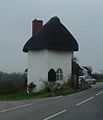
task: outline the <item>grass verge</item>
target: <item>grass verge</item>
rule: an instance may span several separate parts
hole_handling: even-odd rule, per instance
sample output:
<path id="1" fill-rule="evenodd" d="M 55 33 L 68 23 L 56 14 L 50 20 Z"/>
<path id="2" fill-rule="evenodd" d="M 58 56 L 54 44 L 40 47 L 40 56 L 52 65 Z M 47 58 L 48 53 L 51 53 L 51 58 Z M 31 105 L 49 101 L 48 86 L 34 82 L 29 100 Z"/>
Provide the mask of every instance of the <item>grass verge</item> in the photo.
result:
<path id="1" fill-rule="evenodd" d="M 15 100 L 20 100 L 31 99 L 42 98 L 51 97 L 63 95 L 66 95 L 78 92 L 82 91 L 79 89 L 65 88 L 65 89 L 57 91 L 51 92 L 41 92 L 32 94 L 28 94 L 25 92 L 21 92 L 14 94 L 4 95 L 0 95 L 0 100 L 4 101 Z"/>

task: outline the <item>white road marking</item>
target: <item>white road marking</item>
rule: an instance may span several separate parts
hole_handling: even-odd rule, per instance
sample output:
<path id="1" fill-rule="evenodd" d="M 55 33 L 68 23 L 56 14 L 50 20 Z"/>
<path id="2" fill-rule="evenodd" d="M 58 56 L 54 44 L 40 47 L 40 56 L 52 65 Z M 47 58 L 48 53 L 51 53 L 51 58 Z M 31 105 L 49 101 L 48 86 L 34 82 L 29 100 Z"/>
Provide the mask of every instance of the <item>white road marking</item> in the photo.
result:
<path id="1" fill-rule="evenodd" d="M 91 97 L 87 99 L 75 105 L 77 105 L 78 106 L 88 101 L 89 101 L 95 97 Z"/>
<path id="2" fill-rule="evenodd" d="M 27 104 L 16 107 L 11 108 L 2 110 L 1 109 L 0 113 L 7 112 L 13 110 L 22 108 L 33 105 L 33 103 L 29 104 Z"/>
<path id="3" fill-rule="evenodd" d="M 61 114 L 67 111 L 68 110 L 64 110 L 62 111 L 57 113 L 51 116 L 44 119 L 44 120 L 48 120 L 52 118 Z"/>
<path id="4" fill-rule="evenodd" d="M 102 94 L 103 94 L 103 91 L 100 92 L 95 95 L 98 96 Z"/>

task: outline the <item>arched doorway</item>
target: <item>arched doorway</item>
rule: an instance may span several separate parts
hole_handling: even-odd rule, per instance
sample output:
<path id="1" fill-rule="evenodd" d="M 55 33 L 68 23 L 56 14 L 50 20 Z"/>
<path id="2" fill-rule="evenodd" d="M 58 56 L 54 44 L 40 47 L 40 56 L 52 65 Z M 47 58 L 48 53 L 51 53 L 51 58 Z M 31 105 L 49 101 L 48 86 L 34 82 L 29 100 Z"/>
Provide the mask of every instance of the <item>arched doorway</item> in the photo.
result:
<path id="1" fill-rule="evenodd" d="M 56 81 L 56 73 L 54 69 L 50 69 L 48 73 L 48 81 L 53 82 L 51 81 Z"/>

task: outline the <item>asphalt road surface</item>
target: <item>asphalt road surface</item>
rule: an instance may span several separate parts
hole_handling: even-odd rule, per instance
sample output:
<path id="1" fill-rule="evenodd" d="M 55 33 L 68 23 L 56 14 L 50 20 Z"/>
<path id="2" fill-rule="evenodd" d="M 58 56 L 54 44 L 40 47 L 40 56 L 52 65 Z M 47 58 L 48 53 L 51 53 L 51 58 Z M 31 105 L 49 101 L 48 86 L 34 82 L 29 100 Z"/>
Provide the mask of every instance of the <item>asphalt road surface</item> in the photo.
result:
<path id="1" fill-rule="evenodd" d="M 50 98 L 45 99 L 28 101 L 29 102 L 22 101 L 23 104 L 18 105 L 15 107 L 10 106 L 7 108 L 0 109 L 0 120 L 103 120 L 103 83 L 99 83 L 91 88 L 82 92 L 66 96 L 62 96 Z M 6 105 L 6 102 L 5 103 Z"/>

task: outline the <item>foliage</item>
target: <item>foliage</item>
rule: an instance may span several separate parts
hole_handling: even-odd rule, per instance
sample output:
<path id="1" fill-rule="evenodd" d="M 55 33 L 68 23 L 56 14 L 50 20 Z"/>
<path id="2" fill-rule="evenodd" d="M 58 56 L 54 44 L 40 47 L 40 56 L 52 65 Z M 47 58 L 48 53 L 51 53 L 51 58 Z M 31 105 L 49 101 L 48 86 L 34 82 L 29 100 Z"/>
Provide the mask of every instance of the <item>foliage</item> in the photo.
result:
<path id="1" fill-rule="evenodd" d="M 13 73 L 9 74 L 8 73 L 0 72 L 0 95 L 3 94 L 8 94 L 12 93 L 10 94 L 25 90 L 26 92 L 27 80 L 26 74 L 17 73 Z"/>
<path id="2" fill-rule="evenodd" d="M 92 76 L 93 78 L 98 79 L 103 79 L 103 74 L 97 73 L 93 73 Z"/>
<path id="3" fill-rule="evenodd" d="M 59 82 L 61 81 L 52 82 L 48 81 L 44 81 L 45 86 L 45 90 L 48 92 L 49 91 L 53 92 L 54 91 L 59 91 L 64 89 L 67 88 L 68 84 L 63 81 Z"/>
<path id="4" fill-rule="evenodd" d="M 32 82 L 30 83 L 29 84 L 27 87 L 29 93 L 32 93 L 34 88 L 37 86 Z"/>
<path id="5" fill-rule="evenodd" d="M 97 79 L 97 82 L 103 82 L 103 79 Z"/>
<path id="6" fill-rule="evenodd" d="M 21 80 L 25 78 L 27 76 L 23 73 L 7 73 L 0 71 L 0 80 Z"/>
<path id="7" fill-rule="evenodd" d="M 44 81 L 45 87 L 45 89 L 47 92 L 54 91 L 54 87 L 55 83 L 56 82 Z"/>
<path id="8" fill-rule="evenodd" d="M 21 100 L 25 99 L 23 100 L 28 99 L 33 99 L 42 98 L 51 97 L 63 95 L 66 95 L 78 92 L 80 92 L 80 89 L 65 88 L 65 89 L 57 91 L 51 92 L 46 92 L 44 91 L 37 93 L 28 94 L 24 91 L 14 94 L 12 94 L 4 95 L 0 96 L 0 100 L 6 101 L 5 100 L 7 101 L 8 100 Z"/>

